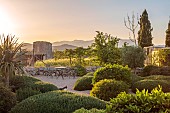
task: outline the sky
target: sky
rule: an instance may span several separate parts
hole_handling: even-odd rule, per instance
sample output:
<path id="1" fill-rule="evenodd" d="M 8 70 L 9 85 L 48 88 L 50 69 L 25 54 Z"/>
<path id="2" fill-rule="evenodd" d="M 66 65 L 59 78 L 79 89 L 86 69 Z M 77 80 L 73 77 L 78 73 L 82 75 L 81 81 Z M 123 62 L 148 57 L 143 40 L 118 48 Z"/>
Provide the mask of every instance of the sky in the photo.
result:
<path id="1" fill-rule="evenodd" d="M 129 38 L 129 30 L 125 27 L 124 22 L 124 18 L 127 18 L 127 13 L 131 18 L 133 11 L 136 17 L 141 15 L 145 8 L 147 10 L 153 31 L 152 33 L 153 37 L 153 43 L 156 45 L 160 44 L 164 44 L 165 40 L 165 32 L 168 27 L 169 18 L 170 14 L 170 0 L 0 0 L 0 34 L 9 34 L 14 35 L 22 42 L 31 43 L 35 41 L 44 41 L 53 42 L 60 41 L 83 40 L 93 40 L 96 34 L 95 30 L 110 34 L 113 36 L 117 36 L 118 38 L 127 39 Z M 139 29 L 139 26 L 136 30 L 136 36 Z"/>

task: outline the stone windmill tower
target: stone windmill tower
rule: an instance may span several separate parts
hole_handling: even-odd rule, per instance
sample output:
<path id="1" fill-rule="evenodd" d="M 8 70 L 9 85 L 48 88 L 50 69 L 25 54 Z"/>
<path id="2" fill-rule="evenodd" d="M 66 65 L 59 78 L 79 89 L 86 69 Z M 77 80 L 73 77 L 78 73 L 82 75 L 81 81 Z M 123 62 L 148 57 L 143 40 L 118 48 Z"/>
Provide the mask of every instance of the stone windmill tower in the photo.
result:
<path id="1" fill-rule="evenodd" d="M 165 43 L 165 47 L 170 47 L 170 20 L 169 18 L 168 29 L 166 31 L 166 38 Z"/>

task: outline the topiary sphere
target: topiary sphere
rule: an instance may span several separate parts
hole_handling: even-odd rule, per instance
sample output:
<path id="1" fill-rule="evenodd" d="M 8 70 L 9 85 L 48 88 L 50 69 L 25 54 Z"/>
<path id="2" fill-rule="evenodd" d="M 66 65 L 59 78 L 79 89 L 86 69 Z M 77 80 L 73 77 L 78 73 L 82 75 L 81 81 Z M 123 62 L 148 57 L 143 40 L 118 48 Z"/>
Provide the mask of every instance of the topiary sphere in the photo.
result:
<path id="1" fill-rule="evenodd" d="M 91 91 L 90 94 L 92 96 L 99 98 L 103 100 L 109 101 L 111 99 L 109 98 L 113 98 L 115 97 L 121 92 L 128 92 L 128 90 L 129 86 L 124 82 L 122 81 L 118 81 L 111 79 L 103 79 L 105 80 L 101 80 L 95 84 L 94 85 L 94 86 Z"/>
<path id="2" fill-rule="evenodd" d="M 92 84 L 92 80 L 93 76 L 84 76 L 80 78 L 75 82 L 73 89 L 76 90 L 80 91 L 87 90 L 91 90 L 93 86 Z"/>
<path id="3" fill-rule="evenodd" d="M 14 105 L 15 107 L 15 105 L 17 101 L 16 102 L 16 97 L 15 93 L 14 93 L 7 88 L 2 86 L 0 86 L 0 113 L 7 113 Z"/>
<path id="4" fill-rule="evenodd" d="M 104 67 L 100 68 L 95 71 L 93 81 L 92 80 L 93 84 L 94 84 L 99 81 L 102 80 L 107 79 L 111 79 L 120 80 L 125 82 L 129 84 L 131 84 L 131 76 L 132 78 L 131 74 L 130 67 L 129 69 L 126 65 L 125 67 L 121 65 L 115 64 L 113 65 L 107 65 Z"/>

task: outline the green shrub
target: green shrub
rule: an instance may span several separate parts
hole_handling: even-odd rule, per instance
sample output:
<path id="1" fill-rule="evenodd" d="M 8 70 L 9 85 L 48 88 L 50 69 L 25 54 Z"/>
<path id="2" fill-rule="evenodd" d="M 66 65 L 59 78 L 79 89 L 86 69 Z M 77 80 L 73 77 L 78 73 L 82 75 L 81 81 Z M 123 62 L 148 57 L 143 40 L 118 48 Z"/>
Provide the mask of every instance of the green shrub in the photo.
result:
<path id="1" fill-rule="evenodd" d="M 15 92 L 16 90 L 21 88 L 28 87 L 33 84 L 34 84 L 34 82 L 40 81 L 40 80 L 30 76 L 21 76 L 17 75 L 17 76 L 10 77 L 10 86 L 11 86 L 13 91 Z"/>
<path id="2" fill-rule="evenodd" d="M 170 76 L 170 67 L 168 66 L 163 66 L 165 67 L 160 67 L 159 72 L 160 70 L 160 74 L 163 75 Z"/>
<path id="3" fill-rule="evenodd" d="M 113 64 L 115 65 L 107 65 L 104 67 L 97 69 L 94 74 L 93 83 L 94 84 L 100 80 L 107 79 L 112 79 L 121 80 L 129 84 L 130 82 L 131 84 L 131 75 L 130 68 L 126 67 L 128 66 L 123 67 L 122 65 Z"/>
<path id="4" fill-rule="evenodd" d="M 142 76 L 149 76 L 153 74 L 151 73 L 155 73 L 156 75 L 155 70 L 158 70 L 158 66 L 152 65 L 147 65 L 149 66 L 145 66 L 142 73 Z"/>
<path id="5" fill-rule="evenodd" d="M 16 95 L 17 99 L 19 102 L 31 96 L 36 95 L 42 93 L 40 91 L 34 90 L 33 89 L 28 87 L 29 88 L 25 88 L 19 89 L 16 91 Z"/>
<path id="6" fill-rule="evenodd" d="M 77 76 L 82 76 L 86 74 L 87 72 L 86 73 L 86 68 L 80 65 L 75 65 L 77 66 L 73 67 L 75 70 L 77 74 Z"/>
<path id="7" fill-rule="evenodd" d="M 170 81 L 170 76 L 157 75 L 150 75 L 152 76 L 148 76 L 143 79 L 145 79 L 158 80 L 165 80 Z"/>
<path id="8" fill-rule="evenodd" d="M 16 95 L 7 88 L 0 85 L 0 113 L 7 113 L 14 105 L 15 107 L 16 101 Z"/>
<path id="9" fill-rule="evenodd" d="M 80 91 L 87 90 L 91 90 L 93 86 L 92 84 L 92 80 L 93 76 L 84 76 L 80 78 L 75 82 L 73 89 L 76 90 Z"/>
<path id="10" fill-rule="evenodd" d="M 80 109 L 79 109 L 72 113 L 105 113 L 105 111 L 103 110 L 99 110 L 94 108 L 89 110 L 82 108 Z"/>
<path id="11" fill-rule="evenodd" d="M 143 79 L 145 80 L 141 80 L 135 83 L 134 84 L 132 87 L 132 92 L 136 92 L 136 88 L 137 89 L 140 91 L 142 91 L 144 89 L 148 90 L 150 92 L 159 85 L 163 86 L 162 87 L 162 90 L 165 92 L 170 92 L 170 82 L 169 82 L 166 80 L 157 80 L 147 79 Z"/>
<path id="12" fill-rule="evenodd" d="M 132 74 L 132 81 L 131 88 L 134 84 L 135 83 L 139 81 L 144 79 L 145 78 L 134 74 Z"/>
<path id="13" fill-rule="evenodd" d="M 92 97 L 84 96 L 77 95 L 69 92 L 61 91 L 53 91 L 51 92 L 43 93 L 41 94 L 32 96 L 24 100 L 15 106 L 9 113 L 71 113 L 78 109 L 82 108 L 83 107 L 86 109 L 90 109 L 94 108 L 101 109 L 105 109 L 106 102 L 100 100 Z"/>
<path id="14" fill-rule="evenodd" d="M 83 76 L 94 76 L 94 72 L 90 72 L 85 75 Z"/>
<path id="15" fill-rule="evenodd" d="M 170 93 L 164 93 L 160 87 L 151 91 L 151 93 L 149 93 L 145 90 L 141 91 L 142 92 L 138 91 L 137 90 L 136 95 L 128 94 L 127 95 L 124 91 L 115 98 L 111 99 L 110 104 L 111 102 L 111 104 L 107 106 L 106 111 L 108 113 L 169 113 L 170 111 Z"/>
<path id="16" fill-rule="evenodd" d="M 31 88 L 35 90 L 37 90 L 43 93 L 55 90 L 58 90 L 57 86 L 54 85 L 47 82 L 38 81 L 36 82 L 35 83 L 30 85 Z"/>
<path id="17" fill-rule="evenodd" d="M 17 89 L 24 88 L 31 88 L 35 90 L 39 91 L 43 93 L 54 90 L 57 90 L 58 89 L 55 85 L 48 83 L 40 81 L 40 80 L 30 76 L 14 76 L 13 79 L 11 77 L 10 84 L 12 86 L 14 86 L 13 89 L 15 92 Z"/>
<path id="18" fill-rule="evenodd" d="M 106 80 L 101 80 L 95 84 L 94 85 L 94 86 L 91 91 L 90 94 L 92 96 L 99 98 L 103 100 L 109 101 L 111 99 L 109 98 L 113 98 L 116 97 L 119 93 L 124 91 L 127 92 L 128 92 L 128 86 L 125 82 L 121 81 L 117 81 L 112 79 L 104 79 Z"/>

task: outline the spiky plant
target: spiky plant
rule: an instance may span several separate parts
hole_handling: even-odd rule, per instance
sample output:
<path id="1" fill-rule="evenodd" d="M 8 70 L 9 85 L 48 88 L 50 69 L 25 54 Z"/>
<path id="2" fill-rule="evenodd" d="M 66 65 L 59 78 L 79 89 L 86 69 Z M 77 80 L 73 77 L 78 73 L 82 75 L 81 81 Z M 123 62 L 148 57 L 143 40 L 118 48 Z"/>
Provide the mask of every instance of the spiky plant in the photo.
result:
<path id="1" fill-rule="evenodd" d="M 0 41 L 1 39 L 0 46 L 0 67 L 1 75 L 4 79 L 5 84 L 8 88 L 9 86 L 9 77 L 16 75 L 16 73 L 21 73 L 19 72 L 23 71 L 23 67 L 21 59 L 22 59 L 24 54 L 26 53 L 22 51 L 21 50 L 22 45 L 23 47 L 23 43 L 19 44 L 18 41 L 19 40 L 14 38 L 16 37 L 11 35 L 4 36 L 6 35 L 2 35 L 1 37 L 0 35 Z"/>

